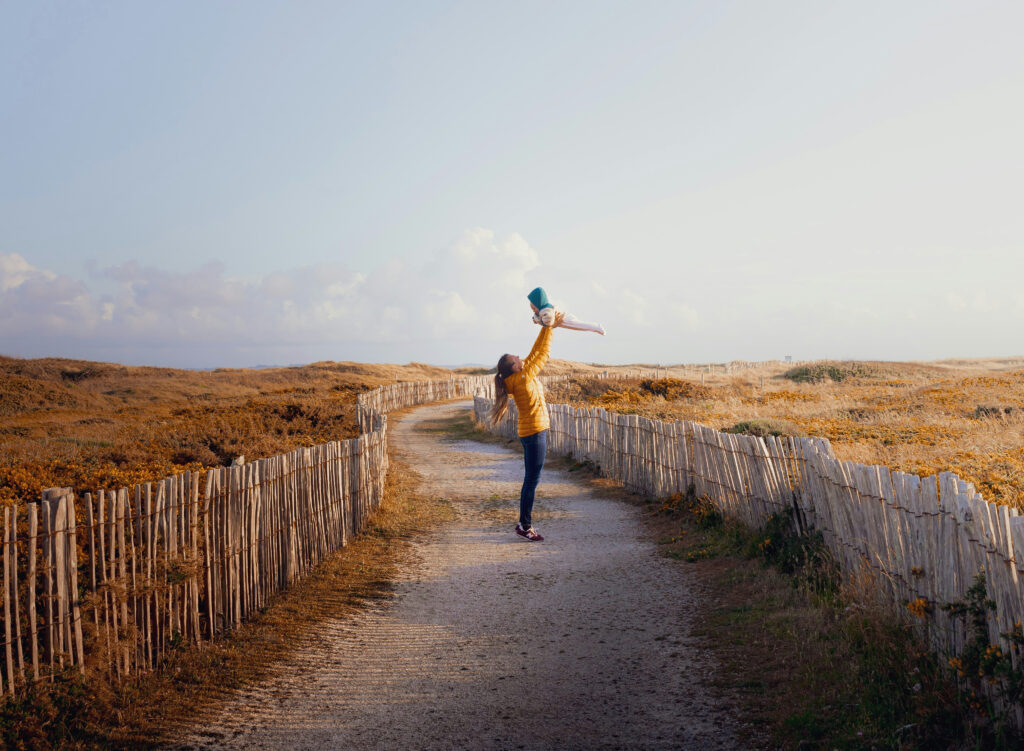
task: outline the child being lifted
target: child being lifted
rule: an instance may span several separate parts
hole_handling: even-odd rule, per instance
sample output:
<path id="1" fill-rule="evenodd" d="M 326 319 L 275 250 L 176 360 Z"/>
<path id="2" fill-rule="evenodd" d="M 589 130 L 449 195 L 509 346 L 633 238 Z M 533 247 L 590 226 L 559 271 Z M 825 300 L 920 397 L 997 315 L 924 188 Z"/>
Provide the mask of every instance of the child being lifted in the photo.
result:
<path id="1" fill-rule="evenodd" d="M 549 301 L 546 291 L 542 287 L 537 287 L 529 293 L 528 298 L 534 313 L 533 322 L 545 326 L 551 326 L 554 321 L 557 312 L 554 307 Z M 581 321 L 571 314 L 564 314 L 559 327 L 579 331 L 588 331 L 604 335 L 605 331 L 600 324 Z"/>

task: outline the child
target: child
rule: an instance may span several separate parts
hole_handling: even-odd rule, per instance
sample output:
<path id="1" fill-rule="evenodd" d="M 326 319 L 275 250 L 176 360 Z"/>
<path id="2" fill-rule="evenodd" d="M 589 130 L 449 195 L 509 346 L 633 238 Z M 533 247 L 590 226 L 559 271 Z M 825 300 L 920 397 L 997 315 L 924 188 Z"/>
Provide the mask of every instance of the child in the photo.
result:
<path id="1" fill-rule="evenodd" d="M 553 322 L 556 311 L 553 305 L 548 301 L 547 292 L 540 286 L 529 292 L 528 299 L 534 312 L 533 321 L 543 326 L 551 326 Z M 603 335 L 606 331 L 599 324 L 580 321 L 574 316 L 570 314 L 565 314 L 559 327 L 579 331 L 589 331 Z"/>

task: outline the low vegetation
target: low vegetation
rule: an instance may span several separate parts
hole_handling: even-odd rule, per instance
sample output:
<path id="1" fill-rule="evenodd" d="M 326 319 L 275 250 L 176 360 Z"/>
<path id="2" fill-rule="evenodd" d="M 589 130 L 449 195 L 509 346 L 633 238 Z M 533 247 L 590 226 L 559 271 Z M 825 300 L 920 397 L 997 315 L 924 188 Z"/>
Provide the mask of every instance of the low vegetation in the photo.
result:
<path id="1" fill-rule="evenodd" d="M 1022 672 L 988 638 L 984 615 L 991 603 L 985 600 L 983 582 L 969 590 L 953 610 L 965 620 L 971 638 L 962 656 L 935 656 L 910 607 L 904 620 L 896 620 L 877 596 L 878 587 L 869 574 L 844 581 L 819 537 L 797 535 L 788 515 L 775 515 L 762 530 L 751 530 L 721 517 L 710 503 L 691 494 L 662 501 L 648 500 L 649 522 L 664 554 L 688 563 L 709 590 L 698 631 L 703 644 L 714 652 L 722 667 L 715 682 L 724 694 L 736 696 L 747 714 L 752 743 L 768 729 L 772 749 L 906 749 L 1015 749 L 1024 740 L 1012 731 L 1007 712 L 1021 707 Z M 996 684 L 1004 703 L 993 703 L 982 690 L 982 683 Z"/>
<path id="2" fill-rule="evenodd" d="M 744 420 L 724 430 L 724 432 L 762 437 L 771 436 L 791 436 L 802 437 L 807 435 L 799 426 L 787 420 L 776 418 L 756 418 L 748 420 Z"/>
<path id="3" fill-rule="evenodd" d="M 864 364 L 855 362 L 845 363 L 822 362 L 792 368 L 783 373 L 782 377 L 798 383 L 819 383 L 828 380 L 838 383 L 851 378 L 859 378 L 872 377 L 876 375 L 876 370 Z"/>

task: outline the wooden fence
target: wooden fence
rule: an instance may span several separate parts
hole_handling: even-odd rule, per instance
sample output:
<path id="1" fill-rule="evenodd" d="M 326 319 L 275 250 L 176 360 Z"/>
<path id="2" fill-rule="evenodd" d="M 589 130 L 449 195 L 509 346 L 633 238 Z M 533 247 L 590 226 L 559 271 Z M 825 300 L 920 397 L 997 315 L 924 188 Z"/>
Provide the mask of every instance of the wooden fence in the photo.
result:
<path id="1" fill-rule="evenodd" d="M 3 626 L 0 654 L 0 692 L 15 693 L 29 683 L 65 670 L 101 673 L 114 679 L 158 668 L 170 650 L 184 644 L 214 640 L 236 627 L 266 604 L 269 598 L 309 572 L 329 554 L 347 545 L 382 498 L 388 465 L 386 413 L 394 409 L 470 394 L 489 379 L 482 377 L 389 385 L 358 396 L 357 413 L 362 433 L 357 439 L 328 443 L 249 463 L 180 474 L 154 483 L 78 495 L 70 487 L 43 490 L 40 502 L 4 507 L 0 555 L 3 559 Z"/>
<path id="2" fill-rule="evenodd" d="M 884 595 L 898 608 L 918 599 L 930 612 L 929 633 L 936 649 L 959 655 L 967 636 L 959 620 L 951 619 L 938 605 L 962 599 L 978 572 L 984 571 L 989 595 L 998 605 L 989 619 L 990 641 L 1002 640 L 1004 651 L 1020 659 L 1001 636 L 1024 618 L 1024 554 L 1024 519 L 1016 508 L 986 502 L 971 484 L 950 473 L 926 477 L 836 459 L 827 440 L 819 438 L 759 437 L 723 433 L 692 422 L 667 422 L 609 412 L 601 408 L 579 409 L 560 404 L 549 405 L 551 424 L 548 444 L 551 450 L 596 463 L 601 472 L 637 492 L 662 498 L 691 488 L 712 501 L 724 515 L 758 528 L 777 512 L 792 512 L 800 530 L 818 530 L 846 573 L 872 570 Z M 474 399 L 475 419 L 485 426 L 492 402 L 483 392 Z M 516 416 L 513 404 L 508 415 L 493 429 L 501 435 L 516 437 Z"/>
<path id="3" fill-rule="evenodd" d="M 4 690 L 13 693 L 19 685 L 71 666 L 85 673 L 88 666 L 118 677 L 157 667 L 169 650 L 185 642 L 209 641 L 239 625 L 274 594 L 302 576 L 358 532 L 382 496 L 387 462 L 384 421 L 379 429 L 349 441 L 333 442 L 246 464 L 186 473 L 133 487 L 76 497 L 71 488 L 46 489 L 39 504 L 5 507 L 3 538 L 4 582 Z"/>
<path id="4" fill-rule="evenodd" d="M 408 407 L 431 402 L 471 396 L 490 385 L 493 387 L 493 376 L 483 375 L 444 379 L 422 382 L 399 383 L 387 385 L 359 395 L 357 399 L 357 418 L 362 431 L 370 430 L 375 416 Z"/>

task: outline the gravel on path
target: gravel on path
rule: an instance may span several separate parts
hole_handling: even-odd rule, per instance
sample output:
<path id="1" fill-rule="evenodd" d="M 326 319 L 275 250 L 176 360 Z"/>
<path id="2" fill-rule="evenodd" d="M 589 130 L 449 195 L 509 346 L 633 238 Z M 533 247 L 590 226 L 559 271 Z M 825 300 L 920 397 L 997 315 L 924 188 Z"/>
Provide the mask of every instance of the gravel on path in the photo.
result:
<path id="1" fill-rule="evenodd" d="M 331 621 L 275 670 L 272 679 L 237 693 L 215 714 L 181 735 L 174 748 L 207 749 L 723 749 L 739 748 L 737 725 L 725 701 L 708 686 L 716 665 L 690 634 L 700 589 L 684 567 L 661 557 L 644 534 L 636 507 L 593 493 L 568 472 L 544 469 L 534 520 L 546 541 L 533 544 L 513 534 L 523 469 L 521 455 L 499 445 L 451 440 L 416 426 L 465 414 L 465 402 L 426 406 L 391 422 L 392 442 L 402 458 L 423 475 L 425 493 L 452 501 L 458 519 L 414 541 L 415 561 L 395 584 L 393 596 L 354 616 Z"/>

